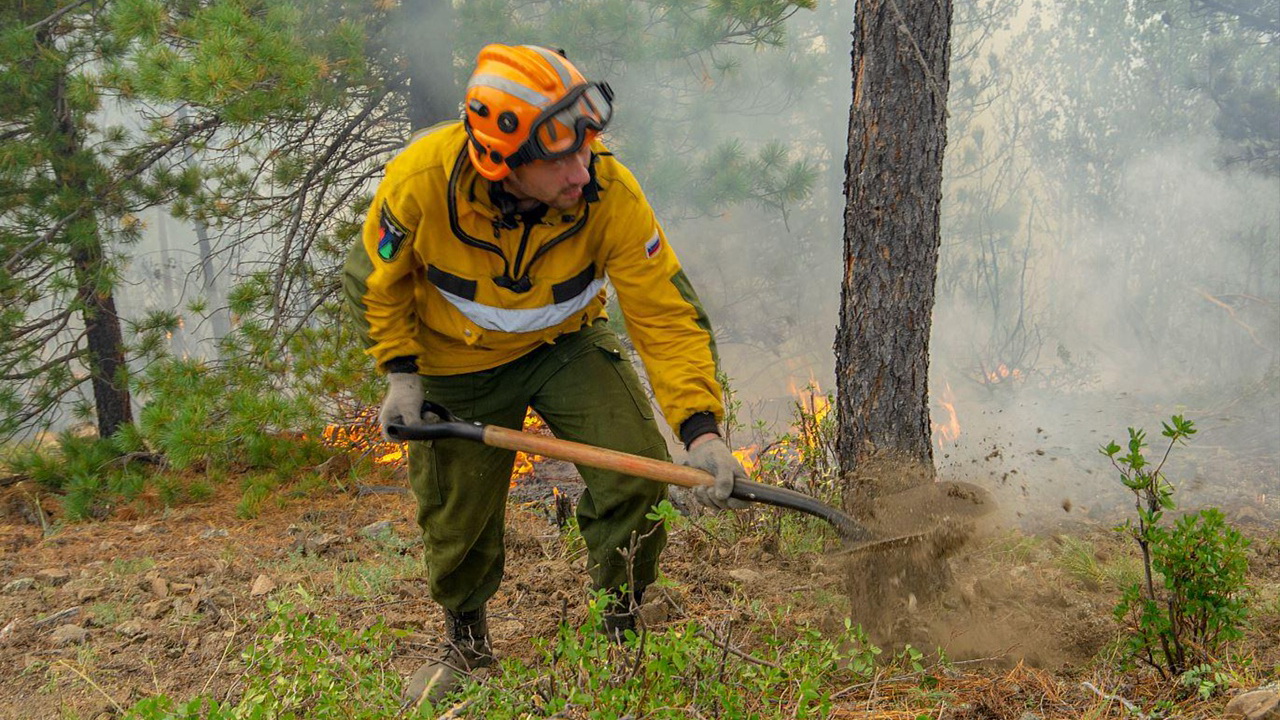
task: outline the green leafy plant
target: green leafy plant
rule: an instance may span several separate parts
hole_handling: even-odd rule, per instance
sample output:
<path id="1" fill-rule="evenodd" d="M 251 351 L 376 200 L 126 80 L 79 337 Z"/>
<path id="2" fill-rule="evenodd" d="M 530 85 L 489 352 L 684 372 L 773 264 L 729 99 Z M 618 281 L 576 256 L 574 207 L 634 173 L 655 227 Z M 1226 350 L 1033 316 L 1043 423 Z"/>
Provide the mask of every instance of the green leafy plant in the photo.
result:
<path id="1" fill-rule="evenodd" d="M 795 637 L 764 637 L 763 646 L 750 655 L 734 648 L 734 640 L 693 622 L 663 630 L 630 635 L 625 643 L 618 645 L 596 631 L 609 598 L 601 594 L 592 599 L 582 625 L 562 624 L 555 641 L 536 641 L 544 657 L 532 667 L 517 660 L 504 660 L 500 674 L 481 685 L 466 686 L 458 692 L 470 703 L 467 712 L 495 720 L 563 715 L 596 718 L 629 716 L 672 719 L 705 716 L 771 718 L 817 718 L 830 716 L 833 693 L 849 683 L 873 677 L 879 649 L 869 643 L 859 626 L 846 622 L 843 632 L 831 637 L 813 628 L 802 628 Z"/>
<path id="2" fill-rule="evenodd" d="M 1212 664 L 1204 663 L 1186 670 L 1180 677 L 1180 682 L 1185 686 L 1192 689 L 1199 698 L 1207 700 L 1223 688 L 1229 686 L 1231 679 L 1229 675 L 1219 670 Z"/>
<path id="3" fill-rule="evenodd" d="M 1153 465 L 1144 454 L 1147 447 L 1145 430 L 1130 428 L 1127 453 L 1113 441 L 1101 449 L 1119 472 L 1121 481 L 1135 496 L 1136 522 L 1130 519 L 1116 529 L 1132 537 L 1141 550 L 1144 580 L 1129 585 L 1114 611 L 1117 620 L 1127 623 L 1131 632 L 1126 645 L 1130 659 L 1139 659 L 1166 678 L 1178 677 L 1198 666 L 1212 665 L 1215 654 L 1225 643 L 1242 637 L 1247 616 L 1246 581 L 1248 540 L 1227 524 L 1221 512 L 1214 507 L 1180 518 L 1171 527 L 1161 524 L 1165 512 L 1175 509 L 1173 485 L 1161 472 L 1173 448 L 1196 432 L 1193 423 L 1176 414 L 1162 428 L 1168 444 L 1159 462 Z"/>
<path id="4" fill-rule="evenodd" d="M 397 716 L 399 677 L 391 663 L 393 642 L 390 630 L 379 620 L 360 632 L 346 628 L 334 617 L 318 615 L 306 608 L 312 599 L 298 589 L 299 602 L 268 602 L 269 616 L 242 657 L 247 666 L 243 676 L 244 690 L 237 703 L 221 703 L 204 695 L 181 703 L 163 694 L 137 703 L 125 716 L 131 720 L 253 720 L 261 718 L 356 719 L 370 720 Z"/>

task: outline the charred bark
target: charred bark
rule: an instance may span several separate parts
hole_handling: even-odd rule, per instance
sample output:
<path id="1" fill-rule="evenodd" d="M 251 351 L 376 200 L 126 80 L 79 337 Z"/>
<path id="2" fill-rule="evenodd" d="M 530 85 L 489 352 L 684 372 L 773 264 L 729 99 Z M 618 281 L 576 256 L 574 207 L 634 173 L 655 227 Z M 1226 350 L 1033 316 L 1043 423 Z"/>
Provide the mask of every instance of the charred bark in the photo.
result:
<path id="1" fill-rule="evenodd" d="M 852 54 L 853 99 L 850 114 L 845 190 L 844 271 L 839 328 L 835 344 L 838 403 L 837 451 L 848 504 L 857 510 L 858 499 L 927 482 L 934 478 L 927 391 L 928 351 L 938 255 L 942 165 L 946 128 L 951 0 L 858 0 Z"/>

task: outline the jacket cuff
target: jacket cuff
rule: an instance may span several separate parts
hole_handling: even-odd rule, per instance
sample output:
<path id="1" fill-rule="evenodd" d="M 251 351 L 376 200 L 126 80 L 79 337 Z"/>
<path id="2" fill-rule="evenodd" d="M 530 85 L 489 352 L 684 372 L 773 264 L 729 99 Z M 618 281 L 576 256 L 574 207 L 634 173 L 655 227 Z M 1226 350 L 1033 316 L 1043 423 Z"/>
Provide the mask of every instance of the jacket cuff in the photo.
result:
<path id="1" fill-rule="evenodd" d="M 679 436 L 687 451 L 692 441 L 704 434 L 708 433 L 721 434 L 713 412 L 704 411 L 693 414 L 680 424 Z"/>
<path id="2" fill-rule="evenodd" d="M 388 373 L 412 373 L 416 374 L 418 370 L 416 359 L 414 356 L 397 356 L 386 361 L 383 365 L 383 369 Z"/>

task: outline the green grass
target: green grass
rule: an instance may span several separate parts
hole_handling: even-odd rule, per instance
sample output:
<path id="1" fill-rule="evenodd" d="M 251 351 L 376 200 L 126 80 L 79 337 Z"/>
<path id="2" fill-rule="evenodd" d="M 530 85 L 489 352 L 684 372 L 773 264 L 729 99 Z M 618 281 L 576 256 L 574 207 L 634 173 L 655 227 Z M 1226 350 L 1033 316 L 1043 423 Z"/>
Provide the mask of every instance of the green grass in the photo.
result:
<path id="1" fill-rule="evenodd" d="M 1010 530 L 991 542 L 989 551 L 997 558 L 1016 564 L 1027 564 L 1033 561 L 1043 545 L 1043 541 L 1036 537 L 1025 535 L 1016 530 Z"/>
<path id="2" fill-rule="evenodd" d="M 1123 555 L 1104 561 L 1099 560 L 1093 543 L 1087 540 L 1068 536 L 1062 536 L 1062 547 L 1057 556 L 1058 563 L 1068 574 L 1080 582 L 1111 590 L 1122 590 L 1142 579 L 1142 567 L 1139 559 L 1128 555 Z"/>
<path id="3" fill-rule="evenodd" d="M 826 717 L 832 709 L 835 692 L 875 676 L 878 649 L 869 644 L 859 628 L 848 623 L 835 638 L 805 627 L 764 638 L 749 659 L 727 653 L 709 630 L 693 622 L 614 644 L 595 631 L 605 600 L 597 595 L 582 626 L 562 626 L 554 639 L 535 640 L 541 656 L 531 664 L 507 658 L 484 685 L 465 685 L 438 707 L 421 709 L 416 718 L 436 718 L 456 702 L 469 702 L 466 716 L 500 719 L 555 716 L 556 712 L 587 711 L 591 717 L 645 717 L 657 720 L 705 716 L 757 718 L 764 720 Z M 222 703 L 206 696 L 179 700 L 162 694 L 136 703 L 124 716 L 136 720 L 225 720 L 254 717 L 304 717 L 314 720 L 396 718 L 401 679 L 392 664 L 398 634 L 378 622 L 363 631 L 345 627 L 340 619 L 318 612 L 316 599 L 298 588 L 289 602 L 269 602 L 253 641 L 240 657 L 246 664 L 239 701 Z M 919 655 L 903 654 L 890 663 L 900 671 L 920 671 Z M 761 624 L 784 627 L 783 616 L 761 617 Z"/>
<path id="4" fill-rule="evenodd" d="M 386 596 L 394 582 L 399 579 L 422 576 L 423 568 L 421 557 L 411 555 L 391 554 L 382 559 L 370 562 L 349 563 L 334 571 L 333 585 L 340 595 L 348 595 L 358 600 L 367 601 Z"/>

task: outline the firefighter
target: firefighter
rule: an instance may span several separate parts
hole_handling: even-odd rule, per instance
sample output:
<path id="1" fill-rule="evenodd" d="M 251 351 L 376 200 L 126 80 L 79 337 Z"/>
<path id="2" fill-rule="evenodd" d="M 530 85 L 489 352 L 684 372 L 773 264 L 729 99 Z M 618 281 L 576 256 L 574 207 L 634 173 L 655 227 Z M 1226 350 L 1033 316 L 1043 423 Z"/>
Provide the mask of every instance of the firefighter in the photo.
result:
<path id="1" fill-rule="evenodd" d="M 531 406 L 557 437 L 667 461 L 671 458 L 646 395 L 619 339 L 606 325 L 606 278 L 615 291 L 629 336 L 643 361 L 665 420 L 688 449 L 687 464 L 713 473 L 716 483 L 694 493 L 703 504 L 718 508 L 740 505 L 730 497 L 735 479 L 747 476 L 719 433 L 723 410 L 715 344 L 706 314 L 633 175 L 597 138 L 612 118 L 614 96 L 609 84 L 589 81 L 563 54 L 542 47 L 493 44 L 482 49 L 466 89 L 462 119 L 428 128 L 389 163 L 343 273 L 349 308 L 388 387 L 380 412 L 381 424 L 423 425 L 437 418 L 421 416 L 423 399 L 436 401 L 465 419 L 517 429 Z M 493 663 L 484 608 L 503 577 L 504 510 L 515 453 L 463 440 L 448 439 L 409 444 L 409 472 L 424 544 L 431 596 L 445 611 L 446 639 L 438 656 L 418 670 L 405 687 L 406 706 L 441 699 L 464 673 Z M 579 467 L 586 487 L 576 509 L 593 586 L 614 595 L 602 629 L 618 638 L 634 626 L 633 612 L 656 573 L 666 532 L 645 516 L 665 495 L 664 485 L 619 473 Z"/>

